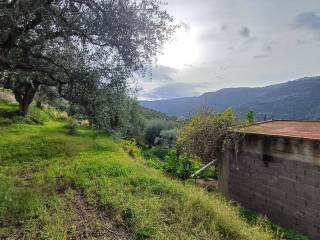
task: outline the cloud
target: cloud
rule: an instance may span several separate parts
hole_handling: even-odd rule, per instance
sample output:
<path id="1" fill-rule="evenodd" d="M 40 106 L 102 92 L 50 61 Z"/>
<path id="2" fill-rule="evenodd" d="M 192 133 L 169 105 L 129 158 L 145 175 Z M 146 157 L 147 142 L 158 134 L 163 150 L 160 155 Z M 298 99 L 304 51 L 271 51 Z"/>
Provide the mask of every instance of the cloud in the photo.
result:
<path id="1" fill-rule="evenodd" d="M 296 42 L 297 45 L 304 45 L 309 43 L 310 41 L 302 39 L 297 39 Z"/>
<path id="2" fill-rule="evenodd" d="M 239 33 L 242 37 L 247 38 L 251 37 L 250 36 L 250 32 L 251 33 L 249 28 L 246 26 L 242 28 Z"/>
<path id="3" fill-rule="evenodd" d="M 207 44 L 213 41 L 215 41 L 219 39 L 220 37 L 221 39 L 221 35 L 220 35 L 213 31 L 209 31 L 205 32 L 198 36 L 197 39 L 201 44 Z"/>
<path id="4" fill-rule="evenodd" d="M 173 79 L 173 75 L 179 72 L 178 71 L 178 70 L 174 68 L 166 66 L 160 65 L 161 66 L 154 67 L 148 71 L 147 70 L 146 77 L 145 76 L 144 80 L 150 81 L 156 81 L 161 82 L 172 81 Z"/>
<path id="5" fill-rule="evenodd" d="M 183 97 L 198 95 L 200 93 L 197 89 L 198 85 L 191 83 L 171 83 L 159 87 L 152 90 L 152 91 L 144 95 L 147 97 L 155 99 L 169 99 Z"/>
<path id="6" fill-rule="evenodd" d="M 270 45 L 266 46 L 264 48 L 265 51 L 272 51 L 273 47 Z"/>
<path id="7" fill-rule="evenodd" d="M 260 55 L 256 55 L 252 57 L 255 59 L 261 59 L 269 57 L 269 55 L 267 54 L 262 54 Z"/>
<path id="8" fill-rule="evenodd" d="M 320 31 L 320 15 L 314 12 L 304 12 L 295 17 L 294 21 L 294 25 L 297 27 L 303 27 L 308 28 L 314 30 Z"/>
<path id="9" fill-rule="evenodd" d="M 228 26 L 225 24 L 223 24 L 220 28 L 220 29 L 222 32 L 227 30 Z"/>
<path id="10" fill-rule="evenodd" d="M 197 57 L 193 60 L 176 63 L 172 61 L 159 62 L 160 65 L 166 65 L 153 70 L 153 75 L 147 75 L 149 79 L 140 81 L 142 90 L 138 95 L 148 99 L 156 99 L 170 97 L 188 96 L 226 87 L 261 86 L 296 78 L 306 75 L 313 75 L 320 74 L 318 63 L 320 56 L 320 32 L 319 23 L 320 13 L 319 0 L 300 1 L 302 0 L 262 1 L 243 0 L 240 5 L 238 0 L 168 0 L 168 10 L 174 18 L 176 23 L 181 24 L 181 32 L 188 31 L 184 36 L 190 36 L 196 40 L 184 50 L 192 52 L 197 47 Z M 171 52 L 168 52 L 166 56 L 171 56 Z M 219 67 L 227 65 L 227 69 Z"/>

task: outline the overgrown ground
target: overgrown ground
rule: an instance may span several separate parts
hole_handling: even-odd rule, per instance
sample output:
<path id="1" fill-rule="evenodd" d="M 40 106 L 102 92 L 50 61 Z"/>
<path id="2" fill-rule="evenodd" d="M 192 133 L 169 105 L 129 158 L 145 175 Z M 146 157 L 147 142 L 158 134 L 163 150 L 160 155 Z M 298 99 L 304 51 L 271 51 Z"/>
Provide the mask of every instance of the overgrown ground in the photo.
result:
<path id="1" fill-rule="evenodd" d="M 198 187 L 166 178 L 161 172 L 145 165 L 139 154 L 134 154 L 127 148 L 123 148 L 121 142 L 83 127 L 74 135 L 69 135 L 65 122 L 50 119 L 43 124 L 30 124 L 22 123 L 20 118 L 14 120 L 0 118 L 0 239 L 230 239 L 263 240 L 274 239 L 271 233 L 259 224 L 250 224 L 240 217 L 238 208 L 234 207 L 217 194 L 209 193 Z M 16 106 L 0 102 L 0 114 L 16 111 Z M 44 120 L 44 113 L 38 114 Z"/>

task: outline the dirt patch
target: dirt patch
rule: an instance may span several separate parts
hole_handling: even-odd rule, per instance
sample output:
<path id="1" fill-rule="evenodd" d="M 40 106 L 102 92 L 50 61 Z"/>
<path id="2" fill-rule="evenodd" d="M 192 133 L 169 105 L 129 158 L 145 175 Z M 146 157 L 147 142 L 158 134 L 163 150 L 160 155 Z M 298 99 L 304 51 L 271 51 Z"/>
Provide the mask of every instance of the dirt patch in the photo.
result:
<path id="1" fill-rule="evenodd" d="M 128 233 L 125 229 L 118 226 L 108 217 L 106 213 L 97 209 L 93 206 L 88 203 L 82 194 L 77 193 L 70 202 L 70 207 L 74 211 L 72 223 L 73 222 L 74 231 L 75 231 L 72 235 L 76 237 L 73 239 L 85 239 L 108 240 L 125 240 L 130 238 Z"/>
<path id="2" fill-rule="evenodd" d="M 71 181 L 65 177 L 63 176 L 58 176 L 56 179 L 56 192 L 59 194 L 63 194 L 68 190 L 71 185 Z"/>

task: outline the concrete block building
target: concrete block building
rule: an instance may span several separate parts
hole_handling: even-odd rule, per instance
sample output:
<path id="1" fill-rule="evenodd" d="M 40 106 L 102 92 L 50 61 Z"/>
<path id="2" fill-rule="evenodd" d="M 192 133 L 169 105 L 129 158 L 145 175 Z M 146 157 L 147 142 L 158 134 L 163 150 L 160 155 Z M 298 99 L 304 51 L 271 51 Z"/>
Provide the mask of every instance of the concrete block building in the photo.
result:
<path id="1" fill-rule="evenodd" d="M 227 197 L 236 201 L 245 207 L 263 214 L 270 218 L 273 222 L 279 224 L 284 227 L 296 230 L 308 236 L 312 239 L 320 239 L 320 122 L 312 121 L 271 121 L 257 124 L 251 126 L 245 130 L 245 134 L 237 147 L 232 147 L 225 153 L 219 166 L 219 186 L 221 190 Z"/>

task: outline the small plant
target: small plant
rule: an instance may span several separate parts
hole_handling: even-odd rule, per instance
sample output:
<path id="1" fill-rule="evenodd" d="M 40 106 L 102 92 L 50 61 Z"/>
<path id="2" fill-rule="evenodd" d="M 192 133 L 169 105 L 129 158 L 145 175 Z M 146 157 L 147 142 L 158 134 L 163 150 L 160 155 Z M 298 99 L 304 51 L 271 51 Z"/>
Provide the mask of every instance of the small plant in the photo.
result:
<path id="1" fill-rule="evenodd" d="M 73 121 L 72 119 L 68 125 L 69 134 L 71 135 L 75 135 L 77 134 L 77 130 L 79 126 L 79 125 L 78 121 L 77 121 L 73 119 Z"/>
<path id="2" fill-rule="evenodd" d="M 251 124 L 252 123 L 254 123 L 254 112 L 253 111 L 249 111 L 247 114 L 247 122 Z"/>
<path id="3" fill-rule="evenodd" d="M 133 210 L 131 208 L 127 208 L 123 210 L 121 214 L 121 217 L 125 225 L 130 229 L 134 228 L 136 219 L 135 219 L 136 217 Z"/>
<path id="4" fill-rule="evenodd" d="M 179 178 L 180 179 L 184 180 L 188 179 L 195 170 L 196 170 L 194 162 L 190 157 L 184 154 L 178 156 L 175 151 L 171 151 L 166 155 L 165 159 L 164 170 L 169 173 Z"/>
<path id="5" fill-rule="evenodd" d="M 143 151 L 143 156 L 146 160 L 146 164 L 151 167 L 161 170 L 171 175 L 180 179 L 185 180 L 189 178 L 192 174 L 203 167 L 203 165 L 200 160 L 196 157 L 185 154 L 177 155 L 176 150 L 170 149 L 172 150 L 158 146 L 159 147 L 154 147 L 147 149 Z M 215 168 L 210 167 L 199 173 L 198 177 L 206 179 L 211 178 L 217 178 Z"/>
<path id="6" fill-rule="evenodd" d="M 67 112 L 57 110 L 56 108 L 49 106 L 47 106 L 43 109 L 52 119 L 60 121 L 70 121 L 70 118 Z"/>
<path id="7" fill-rule="evenodd" d="M 136 141 L 133 139 L 129 139 L 131 140 L 123 140 L 121 143 L 121 145 L 125 152 L 126 152 L 133 158 L 134 158 L 140 155 L 140 150 L 138 146 L 137 145 Z"/>
<path id="8" fill-rule="evenodd" d="M 143 155 L 145 159 L 150 159 L 155 158 L 159 160 L 164 161 L 165 158 L 169 151 L 167 148 L 160 146 L 156 146 L 158 147 L 153 147 L 145 150 L 143 151 Z"/>

